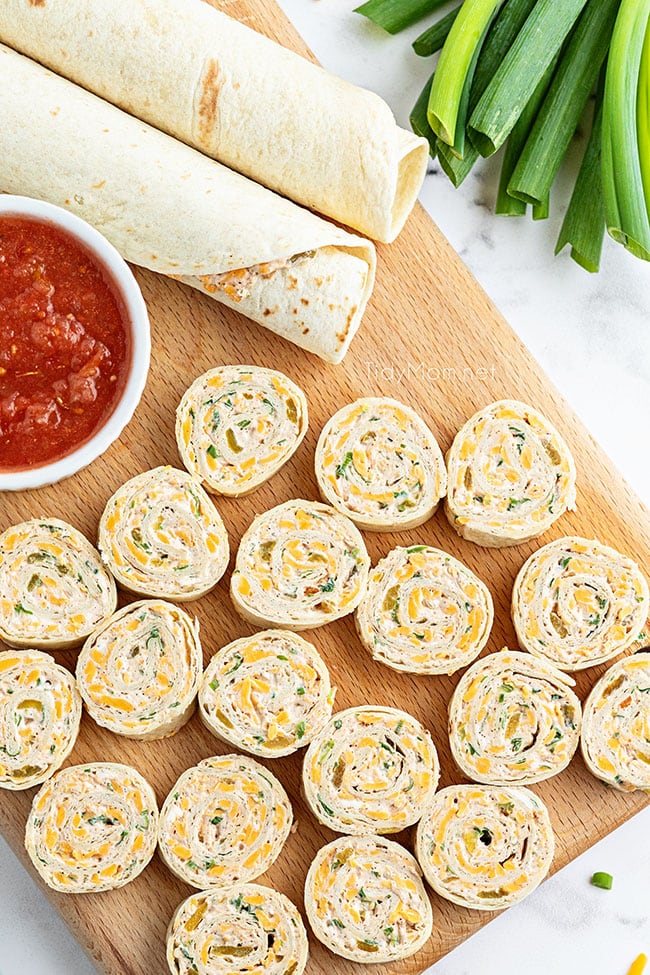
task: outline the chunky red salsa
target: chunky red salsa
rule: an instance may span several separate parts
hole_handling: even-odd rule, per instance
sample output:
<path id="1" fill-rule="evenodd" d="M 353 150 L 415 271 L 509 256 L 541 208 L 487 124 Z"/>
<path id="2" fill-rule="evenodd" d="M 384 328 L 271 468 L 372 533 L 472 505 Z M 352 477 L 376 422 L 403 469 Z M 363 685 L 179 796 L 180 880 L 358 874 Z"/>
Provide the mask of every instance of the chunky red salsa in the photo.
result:
<path id="1" fill-rule="evenodd" d="M 110 417 L 125 386 L 130 360 L 130 331 L 123 303 L 106 270 L 82 244 L 53 225 L 19 217 L 5 216 L 0 217 L 0 470 L 16 470 L 40 466 L 66 456 L 87 441 Z"/>

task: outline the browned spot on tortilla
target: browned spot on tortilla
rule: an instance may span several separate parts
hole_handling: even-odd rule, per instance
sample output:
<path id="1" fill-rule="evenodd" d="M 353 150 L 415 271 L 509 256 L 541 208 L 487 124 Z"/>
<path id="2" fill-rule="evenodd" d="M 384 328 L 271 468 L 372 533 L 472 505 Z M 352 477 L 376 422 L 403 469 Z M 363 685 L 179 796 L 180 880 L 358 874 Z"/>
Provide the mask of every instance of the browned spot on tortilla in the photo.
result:
<path id="1" fill-rule="evenodd" d="M 92 188 L 95 189 L 99 189 L 103 188 L 106 182 L 106 180 L 102 180 L 102 181 L 96 184 L 93 184 Z"/>
<path id="2" fill-rule="evenodd" d="M 210 59 L 207 64 L 202 83 L 198 111 L 198 128 L 199 136 L 202 141 L 208 142 L 217 122 L 217 105 L 220 92 L 223 82 L 219 80 L 219 67 L 216 59 Z"/>
<path id="3" fill-rule="evenodd" d="M 304 327 L 302 331 L 304 335 L 307 335 L 309 333 L 310 329 L 308 326 Z"/>
<path id="4" fill-rule="evenodd" d="M 292 275 L 289 275 L 289 281 L 288 290 L 296 290 L 298 286 L 298 281 L 296 277 Z"/>
<path id="5" fill-rule="evenodd" d="M 270 308 L 265 308 L 263 312 L 264 317 L 267 317 L 272 314 L 272 312 Z"/>
<path id="6" fill-rule="evenodd" d="M 308 306 L 309 304 L 309 299 L 307 299 L 303 297 L 302 299 L 301 297 L 301 302 L 304 306 Z"/>
<path id="7" fill-rule="evenodd" d="M 292 311 L 293 314 L 296 315 L 298 314 L 298 310 L 297 307 L 294 307 Z"/>
<path id="8" fill-rule="evenodd" d="M 322 287 L 323 283 L 323 277 L 319 277 L 314 279 L 314 281 L 317 287 Z"/>
<path id="9" fill-rule="evenodd" d="M 33 6 L 45 6 L 45 0 L 28 0 L 29 4 Z"/>
<path id="10" fill-rule="evenodd" d="M 59 114 L 60 110 L 60 109 L 59 105 L 54 109 L 50 109 L 50 114 L 55 117 Z"/>
<path id="11" fill-rule="evenodd" d="M 346 320 L 345 328 L 342 333 L 337 333 L 336 337 L 340 344 L 343 345 L 347 338 L 352 322 L 357 310 L 357 306 L 352 306 Z"/>

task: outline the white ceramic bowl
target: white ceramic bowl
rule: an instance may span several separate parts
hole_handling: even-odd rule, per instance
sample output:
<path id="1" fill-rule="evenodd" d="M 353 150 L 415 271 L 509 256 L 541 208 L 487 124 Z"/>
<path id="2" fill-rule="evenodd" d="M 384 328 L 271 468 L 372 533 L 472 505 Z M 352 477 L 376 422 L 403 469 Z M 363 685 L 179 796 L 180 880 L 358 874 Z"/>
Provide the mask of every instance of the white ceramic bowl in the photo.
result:
<path id="1" fill-rule="evenodd" d="M 42 201 L 20 196 L 0 195 L 0 217 L 7 215 L 20 216 L 56 226 L 81 242 L 108 272 L 122 299 L 126 313 L 126 324 L 131 329 L 131 359 L 128 377 L 121 396 L 108 419 L 89 440 L 77 449 L 59 460 L 37 467 L 0 473 L 0 491 L 26 490 L 54 483 L 74 474 L 88 465 L 103 453 L 120 435 L 132 416 L 139 402 L 146 382 L 150 360 L 150 326 L 146 306 L 139 287 L 129 267 L 117 251 L 102 234 L 82 219 L 55 205 Z"/>

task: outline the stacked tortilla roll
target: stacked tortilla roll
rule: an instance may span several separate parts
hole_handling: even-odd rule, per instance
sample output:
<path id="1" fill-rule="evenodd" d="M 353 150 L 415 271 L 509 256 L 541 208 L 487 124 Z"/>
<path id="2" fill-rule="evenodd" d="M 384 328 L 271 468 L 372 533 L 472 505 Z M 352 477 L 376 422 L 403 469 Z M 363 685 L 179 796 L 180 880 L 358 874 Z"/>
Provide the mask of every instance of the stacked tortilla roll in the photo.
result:
<path id="1" fill-rule="evenodd" d="M 0 788 L 11 790 L 27 789 L 39 784 L 52 776 L 69 755 L 76 741 L 81 717 L 81 699 L 74 680 L 69 671 L 58 665 L 50 655 L 36 650 L 27 650 L 18 652 L 0 652 Z"/>
<path id="2" fill-rule="evenodd" d="M 79 688 L 88 712 L 98 724 L 118 734 L 141 740 L 159 739 L 173 734 L 187 722 L 193 713 L 202 671 L 202 654 L 197 621 L 172 604 L 159 600 L 133 602 L 108 620 L 86 641 L 78 658 L 76 671 Z"/>
<path id="3" fill-rule="evenodd" d="M 566 537 L 552 542 L 531 555 L 518 574 L 512 594 L 512 616 L 520 645 L 536 656 L 546 658 L 564 671 L 577 671 L 606 661 L 627 649 L 636 639 L 648 616 L 648 585 L 636 563 L 615 550 L 596 541 L 578 537 Z"/>
<path id="4" fill-rule="evenodd" d="M 374 283 L 375 255 L 373 244 L 336 227 L 131 116 L 6 47 L 0 46 L 0 154 L 3 160 L 1 190 L 43 199 L 71 210 L 100 230 L 128 261 L 182 281 L 330 362 L 341 361 L 359 324 Z M 66 4 L 60 8 L 64 18 L 80 21 Z M 174 27 L 174 58 L 183 49 Z M 165 75 L 164 91 L 170 93 L 173 86 Z M 131 45 L 124 48 L 132 65 Z M 130 1 L 125 7 L 131 17 L 134 9 Z"/>
<path id="5" fill-rule="evenodd" d="M 81 533 L 65 522 L 57 519 L 49 518 L 31 520 L 11 527 L 0 535 L 0 638 L 12 646 L 48 649 L 66 649 L 79 644 L 115 610 L 117 598 L 114 580 L 104 567 L 99 554 Z"/>
<path id="6" fill-rule="evenodd" d="M 392 833 L 414 824 L 420 817 L 424 806 L 436 790 L 439 776 L 438 756 L 430 734 L 416 719 L 404 712 L 393 708 L 365 706 L 345 710 L 334 715 L 310 745 L 303 762 L 303 792 L 311 810 L 318 820 L 332 830 L 349 834 Z"/>
<path id="7" fill-rule="evenodd" d="M 269 887 L 248 883 L 234 886 L 224 890 L 211 890 L 191 895 L 176 910 L 167 930 L 167 962 L 172 975 L 239 975 L 303 975 L 308 957 L 308 937 L 299 912 L 287 897 Z"/>
<path id="8" fill-rule="evenodd" d="M 199 377 L 184 394 L 176 414 L 176 437 L 181 458 L 186 469 L 201 481 L 208 491 L 231 496 L 238 496 L 249 493 L 273 475 L 292 456 L 304 437 L 308 424 L 307 400 L 301 389 L 280 372 L 255 366 L 224 366 L 212 370 Z"/>
<path id="9" fill-rule="evenodd" d="M 369 570 L 369 559 L 363 538 L 353 523 L 329 506 L 316 502 L 292 500 L 278 506 L 257 517 L 242 538 L 231 580 L 231 594 L 236 610 L 247 620 L 257 626 L 274 626 L 297 630 L 318 627 L 354 611 L 364 594 Z"/>
<path id="10" fill-rule="evenodd" d="M 357 610 L 356 621 L 360 638 L 375 659 L 396 670 L 421 674 L 450 674 L 472 662 L 485 646 L 491 630 L 494 615 L 492 598 L 485 584 L 460 562 L 441 550 L 424 545 L 417 545 L 407 548 L 395 548 L 371 570 L 366 594 Z"/>
<path id="11" fill-rule="evenodd" d="M 198 481 L 185 472 L 169 467 L 159 467 L 132 478 L 119 488 L 109 500 L 101 518 L 99 533 L 99 547 L 104 560 L 120 585 L 131 592 L 152 597 L 165 597 L 178 601 L 197 599 L 215 586 L 225 571 L 229 556 L 228 538 L 221 517 Z"/>
<path id="12" fill-rule="evenodd" d="M 323 499 L 362 528 L 375 531 L 392 531 L 416 527 L 429 519 L 446 492 L 447 478 L 443 457 L 434 435 L 415 411 L 395 400 L 377 397 L 360 399 L 338 411 L 325 425 L 318 442 L 315 460 L 316 476 Z"/>
<path id="13" fill-rule="evenodd" d="M 155 851 L 158 835 L 158 810 L 152 788 L 136 770 L 126 765 L 111 762 L 66 767 L 43 785 L 34 799 L 26 827 L 25 846 L 35 868 L 50 888 L 67 893 L 90 893 L 118 888 L 135 879 L 150 861 Z"/>
<path id="14" fill-rule="evenodd" d="M 574 509 L 576 472 L 572 456 L 564 440 L 550 422 L 530 406 L 512 399 L 491 404 L 471 417 L 456 436 L 447 456 L 449 484 L 445 506 L 448 519 L 459 535 L 468 540 L 487 547 L 501 547 L 518 544 L 544 533 L 565 511 Z"/>
<path id="15" fill-rule="evenodd" d="M 501 910 L 523 899 L 538 886 L 548 873 L 554 853 L 554 837 L 547 809 L 538 797 L 528 789 L 470 785 L 454 785 L 438 792 L 417 824 L 416 856 L 430 885 L 444 898 L 463 907 L 489 911 Z"/>
<path id="16" fill-rule="evenodd" d="M 556 774 L 567 766 L 577 748 L 581 723 L 581 704 L 571 689 L 574 681 L 545 660 L 539 660 L 528 654 L 504 649 L 479 660 L 468 669 L 459 682 L 449 705 L 449 732 L 452 754 L 460 769 L 472 780 L 493 785 L 528 785 Z"/>
<path id="17" fill-rule="evenodd" d="M 171 870 L 185 882 L 199 889 L 215 886 L 224 887 L 253 880 L 268 869 L 279 855 L 292 826 L 292 808 L 284 789 L 273 774 L 250 758 L 238 754 L 205 759 L 183 773 L 170 792 L 161 810 L 159 837 L 159 846 L 162 857 Z"/>
<path id="18" fill-rule="evenodd" d="M 428 143 L 397 126 L 389 108 L 377 95 L 351 85 L 197 0 L 158 0 L 154 11 L 145 0 L 73 0 L 47 0 L 47 4 L 34 4 L 27 0 L 5 0 L 0 15 L 0 39 L 148 122 L 284 195 L 382 241 L 394 240 L 412 208 L 425 175 Z"/>
<path id="19" fill-rule="evenodd" d="M 204 673 L 199 694 L 200 714 L 206 726 L 217 737 L 255 755 L 271 758 L 287 755 L 308 744 L 331 716 L 333 692 L 327 667 L 314 646 L 306 640 L 290 631 L 268 630 L 230 643 L 215 654 Z"/>
<path id="20" fill-rule="evenodd" d="M 650 793 L 650 652 L 640 652 L 613 664 L 596 684 L 585 702 L 581 741 L 582 754 L 587 767 L 597 778 L 622 791 L 639 790 Z"/>
<path id="21" fill-rule="evenodd" d="M 363 837 L 347 836 L 339 838 L 320 849 L 310 867 L 305 884 L 305 908 L 314 934 L 333 952 L 349 960 L 362 963 L 392 962 L 413 955 L 431 936 L 433 922 L 431 905 L 421 879 L 421 871 L 414 857 L 398 844 L 382 837 L 372 835 Z"/>

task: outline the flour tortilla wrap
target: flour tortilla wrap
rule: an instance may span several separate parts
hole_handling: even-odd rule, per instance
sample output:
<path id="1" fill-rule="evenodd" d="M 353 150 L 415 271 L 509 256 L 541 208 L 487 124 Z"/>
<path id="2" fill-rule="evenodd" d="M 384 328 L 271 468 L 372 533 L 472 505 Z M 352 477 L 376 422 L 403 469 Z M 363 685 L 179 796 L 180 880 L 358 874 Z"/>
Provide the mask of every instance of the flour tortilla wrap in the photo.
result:
<path id="1" fill-rule="evenodd" d="M 249 883 L 236 885 L 223 890 L 211 890 L 191 895 L 176 910 L 167 931 L 167 962 L 172 975 L 255 975 L 303 975 L 308 957 L 308 938 L 301 916 L 294 904 L 284 895 L 266 886 Z"/>
<path id="2" fill-rule="evenodd" d="M 99 229 L 128 261 L 179 279 L 331 362 L 340 362 L 360 321 L 374 281 L 375 253 L 371 243 L 345 232 L 206 157 L 7 48 L 0 46 L 0 190 L 40 198 L 71 210 Z M 62 6 L 66 19 L 74 16 L 69 5 Z M 175 52 L 183 49 L 175 37 Z"/>
<path id="3" fill-rule="evenodd" d="M 426 141 L 398 127 L 389 108 L 377 95 L 347 83 L 198 0 L 46 0 L 3 0 L 0 11 L 0 39 L 131 113 L 287 197 L 380 240 L 391 241 L 398 234 L 414 204 L 425 174 L 428 150 Z"/>
<path id="4" fill-rule="evenodd" d="M 340 837 L 319 850 L 309 869 L 305 886 L 305 906 L 309 922 L 315 935 L 330 951 L 357 963 L 373 963 L 392 962 L 412 955 L 427 941 L 432 932 L 433 920 L 431 904 L 421 879 L 421 871 L 414 857 L 399 844 L 377 835 Z"/>
<path id="5" fill-rule="evenodd" d="M 440 791 L 426 808 L 417 828 L 416 855 L 426 879 L 436 892 L 446 899 L 461 906 L 484 911 L 500 910 L 520 901 L 533 891 L 548 873 L 554 853 L 554 837 L 547 809 L 539 798 L 526 787 L 511 788 L 473 785 L 454 785 Z"/>
<path id="6" fill-rule="evenodd" d="M 645 650 L 613 664 L 596 684 L 585 702 L 581 742 L 582 756 L 591 773 L 609 785 L 622 791 L 639 790 L 650 793 L 650 653 Z"/>
<path id="7" fill-rule="evenodd" d="M 0 788 L 15 791 L 30 788 L 50 778 L 70 754 L 77 738 L 81 716 L 81 699 L 72 674 L 66 669 L 58 665 L 50 655 L 36 650 L 0 652 Z"/>

